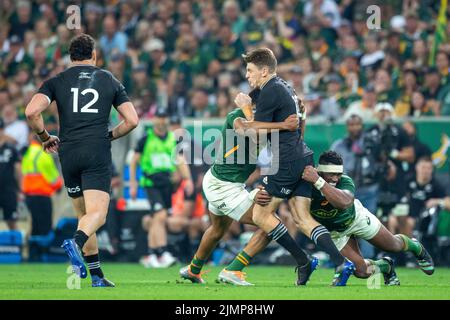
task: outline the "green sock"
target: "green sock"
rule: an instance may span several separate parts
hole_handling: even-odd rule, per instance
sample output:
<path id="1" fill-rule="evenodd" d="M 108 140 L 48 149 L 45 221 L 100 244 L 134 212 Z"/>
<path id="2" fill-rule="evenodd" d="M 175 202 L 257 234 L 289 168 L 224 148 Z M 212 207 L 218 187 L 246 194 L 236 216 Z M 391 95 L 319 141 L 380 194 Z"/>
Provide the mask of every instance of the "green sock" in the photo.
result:
<path id="1" fill-rule="evenodd" d="M 235 258 L 225 269 L 229 271 L 242 271 L 245 267 L 249 265 L 250 262 L 252 257 L 248 255 L 245 251 L 241 251 Z"/>
<path id="2" fill-rule="evenodd" d="M 384 259 L 374 260 L 376 261 L 368 259 L 371 263 L 373 265 L 378 267 L 382 273 L 389 273 L 391 268 L 390 269 L 390 264 L 385 260 Z"/>
<path id="3" fill-rule="evenodd" d="M 206 260 L 200 260 L 195 255 L 190 264 L 190 271 L 195 274 L 199 274 Z"/>
<path id="4" fill-rule="evenodd" d="M 422 252 L 422 248 L 419 242 L 415 241 L 414 241 L 405 235 L 401 234 L 400 234 L 396 236 L 398 236 L 403 240 L 405 245 L 404 250 L 404 251 L 408 251 L 412 252 L 417 258 Z"/>

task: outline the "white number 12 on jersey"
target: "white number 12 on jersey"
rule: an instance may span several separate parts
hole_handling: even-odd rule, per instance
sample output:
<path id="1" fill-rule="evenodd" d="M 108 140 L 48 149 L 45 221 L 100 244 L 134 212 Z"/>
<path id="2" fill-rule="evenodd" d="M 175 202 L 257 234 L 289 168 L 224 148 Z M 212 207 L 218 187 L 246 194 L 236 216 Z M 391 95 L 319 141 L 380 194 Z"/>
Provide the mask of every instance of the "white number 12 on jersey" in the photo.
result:
<path id="1" fill-rule="evenodd" d="M 80 112 L 85 113 L 98 113 L 98 109 L 89 108 L 96 103 L 99 97 L 97 90 L 90 88 L 89 88 L 84 90 L 80 93 L 83 95 L 87 95 L 85 94 L 89 93 L 93 94 L 93 99 L 84 106 L 81 108 Z M 71 88 L 71 92 L 75 93 L 74 94 L 73 101 L 73 112 L 77 113 L 78 111 L 78 96 L 79 88 Z"/>

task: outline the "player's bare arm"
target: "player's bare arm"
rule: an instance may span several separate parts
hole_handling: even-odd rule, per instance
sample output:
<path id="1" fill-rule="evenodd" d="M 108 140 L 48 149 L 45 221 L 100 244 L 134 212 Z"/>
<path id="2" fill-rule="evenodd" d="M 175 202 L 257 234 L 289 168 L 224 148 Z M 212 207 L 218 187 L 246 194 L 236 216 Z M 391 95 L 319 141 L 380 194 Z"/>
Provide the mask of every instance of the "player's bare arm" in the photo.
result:
<path id="1" fill-rule="evenodd" d="M 302 177 L 305 180 L 315 185 L 320 183 L 324 186 L 318 187 L 323 195 L 330 203 L 335 208 L 344 210 L 348 208 L 353 205 L 354 197 L 352 193 L 347 190 L 341 190 L 332 185 L 338 183 L 340 174 L 324 173 L 324 178 L 320 177 L 318 173 L 317 169 L 311 166 L 307 166 L 304 171 Z"/>
<path id="2" fill-rule="evenodd" d="M 131 102 L 125 102 L 118 106 L 117 110 L 123 119 L 111 132 L 110 135 L 111 140 L 114 140 L 126 135 L 127 134 L 137 127 L 139 123 L 139 119 L 135 109 Z"/>
<path id="3" fill-rule="evenodd" d="M 194 191 L 194 185 L 189 167 L 183 155 L 178 154 L 177 157 L 177 162 L 178 168 L 182 177 L 182 179 L 186 181 L 186 185 L 185 188 L 186 194 L 190 196 Z"/>
<path id="4" fill-rule="evenodd" d="M 45 95 L 40 93 L 36 93 L 33 97 L 27 106 L 25 112 L 26 117 L 29 125 L 32 129 L 38 136 L 41 141 L 46 152 L 56 153 L 58 148 L 59 138 L 56 136 L 50 135 L 45 128 L 43 119 L 42 112 L 45 111 L 50 104 L 49 98 Z"/>
<path id="5" fill-rule="evenodd" d="M 293 114 L 288 117 L 282 122 L 269 122 L 249 121 L 243 118 L 237 118 L 234 123 L 235 130 L 239 130 L 239 132 L 244 132 L 248 130 L 253 130 L 257 132 L 261 130 L 265 130 L 269 132 L 277 130 L 281 130 L 294 131 L 298 129 L 299 125 L 299 120 L 297 115 Z"/>
<path id="6" fill-rule="evenodd" d="M 239 93 L 236 97 L 234 101 L 237 106 L 242 110 L 246 118 L 239 118 L 235 120 L 235 129 L 238 133 L 242 134 L 247 130 L 251 129 L 259 132 L 259 130 L 265 130 L 269 131 L 276 130 L 283 130 L 294 131 L 299 128 L 299 121 L 298 116 L 294 114 L 289 116 L 282 122 L 262 122 L 253 120 L 253 110 L 251 98 L 250 96 L 243 93 Z"/>

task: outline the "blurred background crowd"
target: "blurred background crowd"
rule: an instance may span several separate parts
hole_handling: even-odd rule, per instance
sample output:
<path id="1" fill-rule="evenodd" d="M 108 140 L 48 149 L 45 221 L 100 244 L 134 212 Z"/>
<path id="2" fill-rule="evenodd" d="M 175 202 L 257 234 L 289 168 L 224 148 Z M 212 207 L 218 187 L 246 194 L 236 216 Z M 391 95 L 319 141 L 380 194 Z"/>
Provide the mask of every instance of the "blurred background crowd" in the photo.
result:
<path id="1" fill-rule="evenodd" d="M 108 1 L 0 0 L 0 114 L 2 121 L 0 132 L 0 149 L 7 142 L 16 148 L 0 158 L 14 164 L 2 167 L 0 190 L 11 190 L 6 171 L 16 174 L 20 202 L 25 202 L 29 211 L 36 207 L 42 208 L 42 202 L 34 203 L 35 190 L 27 193 L 23 184 L 34 158 L 30 155 L 33 138 L 24 120 L 24 109 L 42 82 L 62 71 L 69 65 L 68 46 L 72 37 L 80 33 L 88 33 L 97 40 L 98 66 L 111 71 L 124 85 L 142 120 L 156 119 L 161 110 L 173 126 L 179 126 L 188 118 L 204 120 L 222 118 L 235 107 L 233 101 L 237 93 L 249 91 L 241 54 L 258 47 L 271 47 L 278 60 L 278 74 L 290 82 L 306 106 L 308 120 L 324 123 L 345 123 L 348 132 L 335 138 L 336 142 L 329 145 L 343 154 L 349 172 L 361 188 L 359 197 L 367 199 L 365 205 L 375 214 L 381 207 L 387 224 L 395 206 L 416 201 L 422 201 L 412 219 L 416 221 L 424 209 L 445 208 L 445 197 L 449 185 L 448 174 L 435 178 L 431 158 L 433 153 L 427 141 L 418 141 L 415 120 L 430 119 L 445 121 L 450 111 L 450 5 L 441 8 L 446 1 L 419 0 L 310 0 L 199 0 L 114 0 Z M 167 226 L 173 234 L 186 233 L 193 247 L 207 224 L 205 204 L 201 201 L 199 210 L 194 204 L 186 213 L 188 222 L 175 221 Z M 378 130 L 378 138 L 370 139 L 363 129 L 366 122 L 382 123 L 383 110 L 399 121 L 394 130 L 401 131 L 405 138 L 388 144 L 389 134 Z M 387 155 L 380 165 L 389 177 L 382 181 L 371 180 L 355 169 L 354 164 L 368 162 L 373 169 L 367 150 Z M 137 137 L 113 150 L 118 173 L 115 185 L 119 199 L 122 194 L 124 167 L 128 150 L 135 149 Z M 51 169 L 44 169 L 48 177 L 45 193 L 39 193 L 48 208 L 50 199 L 61 186 L 60 177 Z M 38 211 L 33 217 L 35 233 L 42 235 L 50 232 L 52 219 Z M 410 196 L 416 191 L 406 188 L 420 175 L 418 186 L 426 186 L 433 179 L 435 193 L 420 193 L 420 200 Z M 56 133 L 58 128 L 57 108 L 53 103 L 44 116 L 47 129 Z M 411 235 L 419 224 L 399 218 L 389 225 Z M 69 29 L 68 18 L 76 19 L 65 11 L 71 5 L 77 5 L 80 10 L 80 28 Z M 368 22 L 367 7 L 379 4 L 380 15 Z M 433 245 L 443 247 L 442 260 L 449 259 L 449 244 L 442 241 Z M 402 193 L 388 197 L 391 185 L 404 187 Z M 194 182 L 199 193 L 202 175 L 196 173 Z M 242 233 L 242 226 L 237 226 L 230 239 Z M 40 219 L 50 226 L 38 232 Z M 7 219 L 3 212 L 10 228 L 18 228 L 13 219 Z M 116 244 L 125 237 L 123 229 L 117 234 Z M 279 214 L 289 219 L 287 209 L 282 207 Z M 113 111 L 111 118 L 112 125 L 120 121 Z M 387 145 L 383 150 L 374 151 L 374 146 Z M 420 159 L 427 168 L 416 166 Z M 199 219 L 190 219 L 195 210 Z M 252 185 L 257 179 L 257 175 L 247 184 Z M 368 247 L 366 254 L 375 255 Z"/>

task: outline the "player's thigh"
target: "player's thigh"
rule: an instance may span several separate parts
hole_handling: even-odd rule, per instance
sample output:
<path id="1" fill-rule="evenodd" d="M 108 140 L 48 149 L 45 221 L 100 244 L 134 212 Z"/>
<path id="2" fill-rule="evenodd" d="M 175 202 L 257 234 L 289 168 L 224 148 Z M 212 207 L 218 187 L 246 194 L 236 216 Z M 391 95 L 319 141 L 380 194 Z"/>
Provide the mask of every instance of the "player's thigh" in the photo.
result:
<path id="1" fill-rule="evenodd" d="M 297 227 L 301 229 L 301 230 L 305 235 L 309 236 L 312 230 L 320 224 L 312 217 L 310 211 L 311 199 L 306 197 L 296 196 L 288 200 L 289 207 L 292 217 Z"/>
<path id="2" fill-rule="evenodd" d="M 205 175 L 203 182 L 203 190 L 208 203 L 208 210 L 218 216 L 225 215 L 237 221 L 241 219 L 253 204 L 253 202 L 243 183 L 236 183 L 220 180 L 213 176 L 210 170 Z"/>
<path id="3" fill-rule="evenodd" d="M 351 224 L 347 229 L 347 233 L 356 237 L 364 240 L 369 241 L 375 237 L 379 231 L 381 229 L 382 225 L 380 221 L 376 216 L 371 213 L 361 204 L 359 200 L 355 199 L 354 204 L 355 212 L 355 216 L 354 220 Z"/>
<path id="4" fill-rule="evenodd" d="M 254 206 L 252 215 L 252 219 L 255 224 L 259 226 L 268 218 L 275 215 L 275 213 L 279 206 L 283 200 L 284 199 L 273 196 L 270 201 L 266 206 L 262 206 L 258 204 L 255 203 Z"/>
<path id="5" fill-rule="evenodd" d="M 387 228 L 382 225 L 380 229 L 376 235 L 373 238 L 368 241 L 377 248 L 382 250 L 389 251 L 398 251 L 402 250 L 403 246 L 403 242 L 404 241 L 399 238 L 394 236 Z"/>

